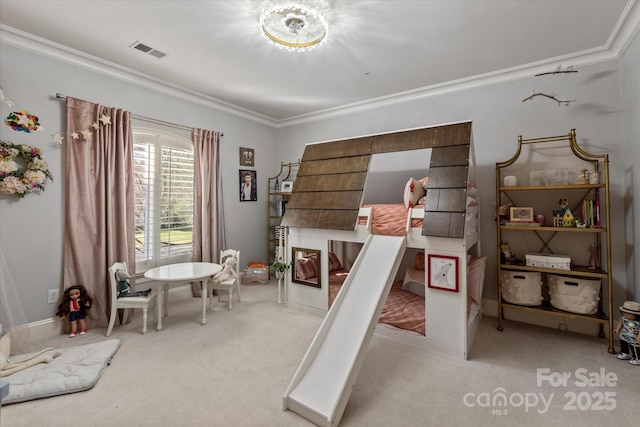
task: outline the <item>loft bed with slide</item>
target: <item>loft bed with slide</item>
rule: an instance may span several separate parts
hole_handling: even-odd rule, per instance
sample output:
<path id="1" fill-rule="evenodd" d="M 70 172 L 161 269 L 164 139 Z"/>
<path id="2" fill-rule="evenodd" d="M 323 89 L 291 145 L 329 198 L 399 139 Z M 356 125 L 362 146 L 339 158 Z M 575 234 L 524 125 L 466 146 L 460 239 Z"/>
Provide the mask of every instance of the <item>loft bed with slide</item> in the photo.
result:
<path id="1" fill-rule="evenodd" d="M 342 414 L 362 360 L 362 355 L 374 331 L 399 339 L 404 339 L 466 359 L 481 318 L 480 306 L 486 259 L 480 255 L 478 193 L 474 180 L 471 122 L 465 122 L 400 132 L 306 145 L 281 226 L 281 254 L 292 262 L 291 275 L 285 279 L 285 300 L 288 307 L 324 315 L 323 323 L 284 397 L 283 406 L 320 425 L 336 425 Z M 397 167 L 399 157 L 408 165 Z"/>

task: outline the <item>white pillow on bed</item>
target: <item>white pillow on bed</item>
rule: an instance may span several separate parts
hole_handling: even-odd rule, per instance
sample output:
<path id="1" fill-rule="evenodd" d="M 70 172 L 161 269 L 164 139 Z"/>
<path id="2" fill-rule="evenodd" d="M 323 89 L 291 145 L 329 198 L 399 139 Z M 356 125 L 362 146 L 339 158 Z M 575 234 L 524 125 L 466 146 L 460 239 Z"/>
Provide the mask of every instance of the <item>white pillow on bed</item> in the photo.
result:
<path id="1" fill-rule="evenodd" d="M 416 205 L 421 198 L 427 194 L 420 182 L 413 178 L 410 178 L 406 184 L 404 190 L 404 203 L 407 208 L 410 208 Z"/>
<path id="2" fill-rule="evenodd" d="M 401 289 L 422 297 L 425 297 L 425 272 L 412 268 L 407 268 L 404 279 Z"/>

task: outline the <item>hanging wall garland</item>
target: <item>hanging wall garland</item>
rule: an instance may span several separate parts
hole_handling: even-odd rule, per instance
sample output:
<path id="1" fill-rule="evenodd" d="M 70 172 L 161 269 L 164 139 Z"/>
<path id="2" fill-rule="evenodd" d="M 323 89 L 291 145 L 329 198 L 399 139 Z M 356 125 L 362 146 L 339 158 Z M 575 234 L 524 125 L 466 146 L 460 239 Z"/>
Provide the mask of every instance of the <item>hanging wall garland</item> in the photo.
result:
<path id="1" fill-rule="evenodd" d="M 5 119 L 5 123 L 15 131 L 23 131 L 27 133 L 34 131 L 41 130 L 38 117 L 29 113 L 27 110 L 21 110 L 23 111 L 9 113 L 11 114 Z"/>
<path id="2" fill-rule="evenodd" d="M 44 161 L 39 147 L 32 147 L 26 144 L 21 145 L 0 141 L 0 193 L 11 195 L 16 195 L 19 199 L 31 192 L 40 191 L 44 191 L 46 178 L 53 181 L 52 175 L 48 169 L 48 164 Z"/>

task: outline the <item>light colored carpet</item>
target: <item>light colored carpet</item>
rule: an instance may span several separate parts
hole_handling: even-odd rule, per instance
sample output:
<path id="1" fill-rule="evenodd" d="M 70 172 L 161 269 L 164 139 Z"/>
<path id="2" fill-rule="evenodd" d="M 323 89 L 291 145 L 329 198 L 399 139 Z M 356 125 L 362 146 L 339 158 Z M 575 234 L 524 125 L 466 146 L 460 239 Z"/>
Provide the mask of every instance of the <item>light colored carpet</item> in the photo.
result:
<path id="1" fill-rule="evenodd" d="M 96 386 L 88 391 L 2 407 L 2 427 L 69 426 L 72 419 L 85 426 L 308 426 L 312 424 L 294 413 L 282 410 L 282 397 L 323 319 L 277 305 L 276 284 L 241 286 L 242 301 L 228 311 L 225 304 L 216 302 L 205 326 L 199 324 L 200 298 L 172 303 L 162 331 L 157 333 L 152 326 L 146 336 L 140 334 L 140 315 L 129 325 L 114 328 L 111 338 L 121 339 L 121 346 Z M 599 338 L 506 321 L 503 333 L 496 330 L 496 319 L 484 318 L 469 359 L 465 361 L 413 346 L 382 335 L 374 335 L 342 420 L 341 426 L 473 426 L 496 425 L 557 426 L 566 425 L 595 426 L 636 424 L 640 416 L 640 368 L 619 360 L 607 352 L 607 341 Z M 88 336 L 69 339 L 65 335 L 34 344 L 34 348 L 70 346 L 107 339 L 103 330 L 89 330 Z M 547 381 L 537 384 L 537 369 L 548 369 L 554 378 L 563 372 L 571 376 L 564 384 L 553 386 Z M 608 385 L 584 384 L 580 369 L 593 377 L 603 371 L 610 377 Z M 505 407 L 492 400 L 502 394 L 508 398 Z M 551 403 L 546 408 L 541 399 Z"/>

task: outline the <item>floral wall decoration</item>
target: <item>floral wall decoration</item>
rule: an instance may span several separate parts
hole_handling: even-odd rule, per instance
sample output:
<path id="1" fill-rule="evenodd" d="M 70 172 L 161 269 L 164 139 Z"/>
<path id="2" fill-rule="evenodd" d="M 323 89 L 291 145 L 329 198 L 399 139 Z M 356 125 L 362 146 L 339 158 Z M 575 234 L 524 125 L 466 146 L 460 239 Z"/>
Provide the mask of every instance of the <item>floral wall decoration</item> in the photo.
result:
<path id="1" fill-rule="evenodd" d="M 23 131 L 29 134 L 31 131 L 40 130 L 40 126 L 38 122 L 38 117 L 34 115 L 30 114 L 25 110 L 21 110 L 23 111 L 9 113 L 11 114 L 5 119 L 5 123 L 15 131 Z"/>
<path id="2" fill-rule="evenodd" d="M 38 117 L 27 112 L 27 110 L 19 109 L 20 111 L 11 112 L 5 120 L 6 124 L 16 131 L 23 131 L 27 133 L 37 130 L 41 132 L 45 130 L 43 125 L 39 124 Z M 83 139 L 87 140 L 93 135 L 92 128 L 96 131 L 102 127 L 111 124 L 111 120 L 110 116 L 104 114 L 87 129 L 68 130 L 67 134 L 75 140 Z M 10 108 L 16 107 L 16 103 L 9 96 L 5 95 L 4 90 L 0 86 L 0 100 Z M 62 145 L 64 138 L 64 133 L 57 132 L 50 134 L 52 142 Z"/>
<path id="3" fill-rule="evenodd" d="M 0 193 L 17 196 L 19 198 L 23 198 L 26 194 L 40 191 L 44 191 L 46 179 L 53 181 L 53 177 L 43 156 L 39 147 L 32 147 L 26 144 L 13 144 L 8 142 L 0 141 Z"/>

